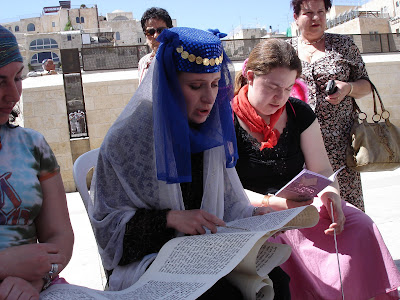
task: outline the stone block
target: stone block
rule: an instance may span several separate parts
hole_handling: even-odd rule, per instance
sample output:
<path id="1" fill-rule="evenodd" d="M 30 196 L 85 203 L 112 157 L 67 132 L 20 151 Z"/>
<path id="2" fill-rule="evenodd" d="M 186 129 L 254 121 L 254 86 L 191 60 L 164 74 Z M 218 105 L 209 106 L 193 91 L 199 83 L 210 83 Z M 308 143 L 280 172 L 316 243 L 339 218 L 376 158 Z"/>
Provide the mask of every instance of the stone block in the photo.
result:
<path id="1" fill-rule="evenodd" d="M 33 115 L 33 104 L 28 102 L 28 103 L 23 102 L 23 112 L 22 110 L 23 115 L 27 116 L 32 115 Z"/>
<path id="2" fill-rule="evenodd" d="M 53 152 L 58 154 L 61 155 L 61 154 L 68 155 L 70 152 L 71 154 L 71 149 L 69 139 L 68 141 L 56 143 L 49 143 L 50 147 L 52 148 Z"/>
<path id="3" fill-rule="evenodd" d="M 26 114 L 24 114 L 24 127 L 30 128 L 35 130 L 41 132 L 43 131 L 46 125 L 44 123 L 45 120 L 41 117 L 34 116 L 32 115 L 30 116 Z"/>
<path id="4" fill-rule="evenodd" d="M 57 106 L 58 105 L 54 102 L 46 101 L 39 101 L 34 103 L 33 104 L 33 108 L 35 117 L 36 116 L 42 116 L 45 118 L 56 113 L 58 113 Z"/>
<path id="5" fill-rule="evenodd" d="M 95 109 L 95 104 L 94 106 L 95 98 L 96 97 L 92 97 L 85 95 L 85 108 L 87 112 Z"/>
<path id="6" fill-rule="evenodd" d="M 61 130 L 56 128 L 56 129 L 47 128 L 42 134 L 44 135 L 48 143 L 57 143 L 65 141 L 68 136 L 69 139 L 69 133 L 67 137 L 65 134 L 65 131 Z M 64 135 L 63 133 L 64 131 Z"/>
<path id="7" fill-rule="evenodd" d="M 76 192 L 76 187 L 74 181 L 66 181 L 63 179 L 64 186 L 66 193 Z"/>
<path id="8" fill-rule="evenodd" d="M 108 91 L 107 84 L 85 84 L 84 87 L 84 95 L 90 97 L 103 97 L 103 96 L 108 94 Z"/>
<path id="9" fill-rule="evenodd" d="M 137 88 L 131 81 L 128 81 L 122 84 L 110 84 L 108 87 L 108 93 L 109 95 L 124 94 L 133 95 Z"/>
<path id="10" fill-rule="evenodd" d="M 104 139 L 105 136 L 112 124 L 100 124 L 92 128 L 91 134 L 91 138 L 99 138 Z"/>
<path id="11" fill-rule="evenodd" d="M 52 89 L 47 91 L 47 93 L 45 93 L 45 99 L 49 101 L 65 101 L 65 95 L 64 86 L 58 86 L 60 87 L 55 87 Z"/>

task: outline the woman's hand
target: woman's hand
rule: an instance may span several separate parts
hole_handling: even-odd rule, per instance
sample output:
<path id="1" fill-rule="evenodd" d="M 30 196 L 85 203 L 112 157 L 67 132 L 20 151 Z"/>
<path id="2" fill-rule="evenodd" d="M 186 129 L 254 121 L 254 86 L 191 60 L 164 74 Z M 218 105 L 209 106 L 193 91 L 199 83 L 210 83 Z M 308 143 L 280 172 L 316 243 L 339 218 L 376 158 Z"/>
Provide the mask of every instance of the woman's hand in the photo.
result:
<path id="1" fill-rule="evenodd" d="M 38 280 L 42 278 L 50 271 L 52 263 L 59 265 L 59 269 L 62 269 L 66 263 L 66 259 L 64 255 L 59 254 L 59 249 L 55 244 L 47 243 L 36 243 L 10 247 L 0 251 L 0 280 L 12 276 L 21 278 L 30 281 Z"/>
<path id="2" fill-rule="evenodd" d="M 326 192 L 321 195 L 321 199 L 323 203 L 326 208 L 331 219 L 332 221 L 332 215 L 331 204 L 332 202 L 333 210 L 334 222 L 332 222 L 328 229 L 325 230 L 325 234 L 329 235 L 333 235 L 334 234 L 334 230 L 336 230 L 336 234 L 340 234 L 344 229 L 344 225 L 346 220 L 341 206 L 341 200 L 339 196 L 335 193 L 331 192 Z"/>
<path id="3" fill-rule="evenodd" d="M 309 205 L 313 203 L 313 199 L 305 201 L 295 201 L 275 196 L 273 196 L 269 198 L 269 204 L 268 206 L 277 211 L 289 209 Z"/>
<path id="4" fill-rule="evenodd" d="M 270 207 L 263 207 L 259 206 L 261 207 L 256 207 L 255 211 L 254 212 L 254 216 L 262 215 L 275 211 Z"/>
<path id="5" fill-rule="evenodd" d="M 336 105 L 340 103 L 350 92 L 352 89 L 351 84 L 347 82 L 344 82 L 336 80 L 335 81 L 337 87 L 337 91 L 334 93 L 330 95 L 326 96 L 326 98 L 325 99 L 330 103 L 334 105 Z"/>
<path id="6" fill-rule="evenodd" d="M 213 233 L 217 233 L 217 226 L 225 226 L 225 222 L 214 215 L 207 212 L 203 210 L 198 209 L 194 210 L 172 210 L 167 213 L 167 228 L 173 228 L 178 231 L 187 234 L 193 235 L 204 234 L 206 233 L 205 228 L 209 229 Z"/>
<path id="7" fill-rule="evenodd" d="M 21 278 L 11 276 L 4 279 L 0 284 L 0 300 L 39 300 L 39 292 L 33 287 L 31 283 Z"/>

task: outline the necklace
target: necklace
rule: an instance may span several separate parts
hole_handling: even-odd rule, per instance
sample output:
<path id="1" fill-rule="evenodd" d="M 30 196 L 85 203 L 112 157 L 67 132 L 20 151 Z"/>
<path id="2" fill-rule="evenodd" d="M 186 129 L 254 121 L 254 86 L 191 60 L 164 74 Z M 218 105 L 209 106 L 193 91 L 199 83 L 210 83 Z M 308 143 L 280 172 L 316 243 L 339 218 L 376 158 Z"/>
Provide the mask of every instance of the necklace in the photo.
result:
<path id="1" fill-rule="evenodd" d="M 317 41 L 311 42 L 304 41 L 302 37 L 301 39 L 302 43 L 306 45 L 314 45 L 321 41 L 324 37 L 325 36 L 325 32 Z"/>
<path id="2" fill-rule="evenodd" d="M 315 53 L 318 49 L 314 49 L 313 51 L 309 51 L 303 48 L 306 53 L 307 51 L 307 53 L 310 58 L 311 61 L 312 59 L 312 58 Z"/>

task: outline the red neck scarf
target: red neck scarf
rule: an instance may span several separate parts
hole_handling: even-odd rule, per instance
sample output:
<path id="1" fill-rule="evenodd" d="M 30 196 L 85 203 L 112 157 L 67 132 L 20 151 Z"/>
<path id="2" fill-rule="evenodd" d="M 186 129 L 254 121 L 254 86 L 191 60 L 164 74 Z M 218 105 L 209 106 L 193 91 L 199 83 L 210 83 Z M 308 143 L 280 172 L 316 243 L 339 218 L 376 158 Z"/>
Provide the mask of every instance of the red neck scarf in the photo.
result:
<path id="1" fill-rule="evenodd" d="M 273 148 L 277 144 L 280 134 L 278 130 L 274 129 L 274 127 L 281 115 L 284 110 L 285 106 L 277 110 L 274 114 L 270 115 L 270 124 L 266 124 L 266 123 L 257 113 L 253 107 L 249 102 L 247 97 L 248 89 L 248 85 L 244 85 L 240 90 L 238 94 L 234 97 L 232 105 L 233 110 L 236 115 L 247 125 L 251 132 L 257 133 L 261 133 L 263 136 L 263 141 L 261 144 L 260 151 L 266 148 Z"/>

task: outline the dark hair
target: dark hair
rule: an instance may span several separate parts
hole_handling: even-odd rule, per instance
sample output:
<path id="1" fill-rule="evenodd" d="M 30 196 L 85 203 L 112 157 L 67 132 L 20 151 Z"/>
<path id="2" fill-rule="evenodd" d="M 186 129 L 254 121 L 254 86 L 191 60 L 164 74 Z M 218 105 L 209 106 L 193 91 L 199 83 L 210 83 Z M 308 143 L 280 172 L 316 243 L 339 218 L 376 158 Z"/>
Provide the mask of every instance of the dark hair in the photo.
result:
<path id="1" fill-rule="evenodd" d="M 6 122 L 6 126 L 8 126 L 10 128 L 14 128 L 18 127 L 18 124 L 15 123 L 18 116 L 19 116 L 20 112 L 20 111 L 17 105 L 13 108 L 13 109 L 9 116 L 9 120 Z"/>
<path id="2" fill-rule="evenodd" d="M 291 0 L 291 6 L 295 15 L 299 15 L 299 14 L 301 10 L 301 4 L 304 4 L 302 3 L 308 0 Z M 328 11 L 332 6 L 332 1 L 330 0 L 322 0 L 324 3 L 326 11 Z"/>
<path id="3" fill-rule="evenodd" d="M 169 14 L 165 9 L 156 7 L 152 7 L 148 9 L 147 9 L 142 16 L 141 20 L 141 24 L 143 32 L 145 31 L 146 27 L 146 22 L 151 19 L 157 19 L 161 20 L 165 22 L 168 28 L 172 28 L 173 27 L 172 22 L 172 20 Z"/>
<path id="4" fill-rule="evenodd" d="M 270 73 L 274 69 L 280 67 L 288 68 L 290 70 L 295 70 L 297 73 L 297 78 L 301 75 L 302 69 L 301 61 L 298 57 L 295 49 L 288 43 L 282 39 L 268 38 L 256 45 L 250 54 L 244 71 L 250 70 L 254 71 L 255 75 L 262 75 Z M 247 84 L 247 80 L 240 71 L 235 78 L 235 95 L 238 93 L 241 87 Z"/>

